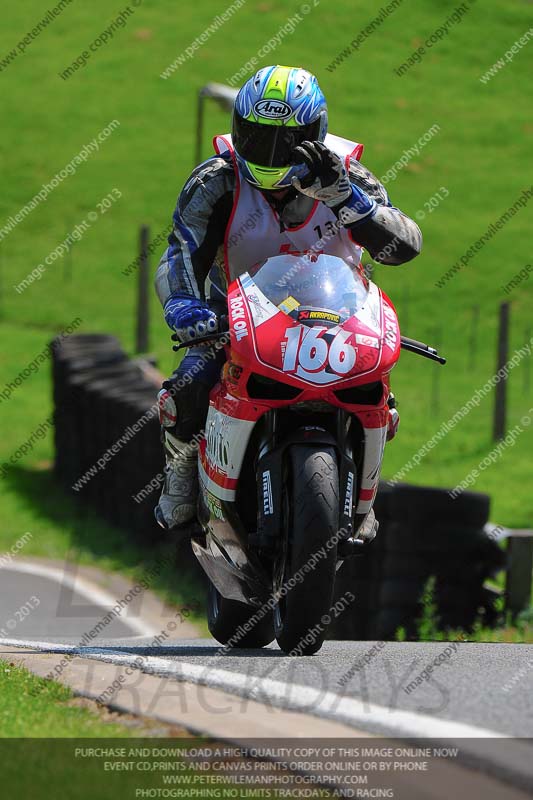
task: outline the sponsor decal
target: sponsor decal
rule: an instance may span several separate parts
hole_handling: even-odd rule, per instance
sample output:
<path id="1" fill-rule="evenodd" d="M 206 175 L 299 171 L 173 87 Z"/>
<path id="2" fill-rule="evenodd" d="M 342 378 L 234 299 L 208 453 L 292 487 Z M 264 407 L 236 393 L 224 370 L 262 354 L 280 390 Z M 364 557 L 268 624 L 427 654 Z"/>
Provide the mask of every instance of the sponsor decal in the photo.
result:
<path id="1" fill-rule="evenodd" d="M 248 302 L 253 305 L 255 310 L 255 314 L 259 319 L 263 319 L 264 315 L 264 310 L 260 299 L 257 294 L 252 293 L 248 293 L 247 296 Z"/>
<path id="2" fill-rule="evenodd" d="M 205 496 L 210 514 L 215 518 L 221 521 L 226 521 L 222 511 L 221 503 L 220 499 L 216 497 L 209 492 L 207 492 Z"/>
<path id="3" fill-rule="evenodd" d="M 384 341 L 385 345 L 393 351 L 396 349 L 398 342 L 398 330 L 396 320 L 396 316 L 393 310 L 388 306 L 384 304 L 383 308 L 385 320 L 385 330 Z"/>
<path id="4" fill-rule="evenodd" d="M 291 106 L 286 102 L 279 100 L 264 99 L 255 103 L 253 108 L 255 115 L 269 119 L 288 119 L 293 113 Z"/>
<path id="5" fill-rule="evenodd" d="M 298 321 L 313 320 L 317 320 L 331 322 L 335 324 L 339 324 L 341 319 L 340 314 L 329 311 L 301 309 L 298 315 Z"/>
<path id="6" fill-rule="evenodd" d="M 278 305 L 278 308 L 285 313 L 289 314 L 293 311 L 298 308 L 299 302 L 291 295 Z"/>
<path id="7" fill-rule="evenodd" d="M 206 458 L 211 465 L 221 472 L 226 473 L 229 462 L 229 426 L 227 417 L 220 415 L 212 419 L 207 431 L 206 442 Z"/>
<path id="8" fill-rule="evenodd" d="M 377 349 L 379 349 L 379 340 L 378 338 L 362 334 L 356 333 L 355 336 L 356 343 Z"/>
<path id="9" fill-rule="evenodd" d="M 354 476 L 353 472 L 349 472 L 347 479 L 347 484 L 345 500 L 343 512 L 345 516 L 351 517 L 352 511 L 353 494 Z"/>
<path id="10" fill-rule="evenodd" d="M 234 330 L 237 341 L 239 341 L 243 338 L 249 335 L 244 307 L 244 301 L 241 295 L 238 295 L 230 300 L 230 312 Z"/>
<path id="11" fill-rule="evenodd" d="M 263 512 L 265 516 L 272 515 L 274 510 L 273 506 L 273 502 L 270 469 L 262 473 L 263 502 Z"/>

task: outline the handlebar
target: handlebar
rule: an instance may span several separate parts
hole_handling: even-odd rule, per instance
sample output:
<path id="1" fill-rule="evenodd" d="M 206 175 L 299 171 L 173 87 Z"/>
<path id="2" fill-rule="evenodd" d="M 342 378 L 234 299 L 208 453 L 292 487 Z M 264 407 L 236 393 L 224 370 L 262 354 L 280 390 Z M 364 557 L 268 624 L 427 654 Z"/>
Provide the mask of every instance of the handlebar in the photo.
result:
<path id="1" fill-rule="evenodd" d="M 209 335 L 197 339 L 193 339 L 173 346 L 174 351 L 193 346 L 202 345 L 216 342 L 225 339 L 228 341 L 229 323 L 229 319 L 227 315 L 223 315 L 219 317 L 219 331 Z M 401 348 L 435 361 L 442 365 L 446 364 L 446 358 L 438 355 L 438 351 L 433 347 L 417 340 L 401 336 Z M 177 341 L 177 334 L 173 333 L 171 337 L 172 341 Z"/>
<path id="2" fill-rule="evenodd" d="M 446 364 L 446 358 L 439 356 L 436 349 L 422 342 L 402 336 L 401 339 L 401 348 L 435 361 L 442 365 Z"/>
<path id="3" fill-rule="evenodd" d="M 227 315 L 221 315 L 219 318 L 219 330 L 207 336 L 189 340 L 173 346 L 174 352 L 184 348 L 216 342 L 226 338 L 229 342 L 229 319 Z M 176 333 L 171 335 L 171 341 L 179 341 Z"/>

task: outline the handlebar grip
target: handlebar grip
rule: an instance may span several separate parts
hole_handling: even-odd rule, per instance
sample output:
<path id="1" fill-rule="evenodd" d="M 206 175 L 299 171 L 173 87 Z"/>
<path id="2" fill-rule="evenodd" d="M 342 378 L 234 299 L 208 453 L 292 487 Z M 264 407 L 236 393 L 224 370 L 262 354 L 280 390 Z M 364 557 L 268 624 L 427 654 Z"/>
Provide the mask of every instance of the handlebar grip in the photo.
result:
<path id="1" fill-rule="evenodd" d="M 419 341 L 402 336 L 401 339 L 401 347 L 407 350 L 432 360 L 436 361 L 442 365 L 446 364 L 446 359 L 438 354 L 438 350 L 433 347 Z"/>
<path id="2" fill-rule="evenodd" d="M 425 343 L 405 336 L 401 336 L 401 342 L 412 345 L 424 350 L 431 351 L 435 349 Z"/>

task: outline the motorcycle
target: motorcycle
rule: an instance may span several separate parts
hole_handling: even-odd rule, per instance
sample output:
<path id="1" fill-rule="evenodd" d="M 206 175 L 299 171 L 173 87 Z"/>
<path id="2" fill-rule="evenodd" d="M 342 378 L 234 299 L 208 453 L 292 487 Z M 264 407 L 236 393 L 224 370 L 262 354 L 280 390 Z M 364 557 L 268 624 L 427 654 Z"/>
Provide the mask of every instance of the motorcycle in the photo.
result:
<path id="1" fill-rule="evenodd" d="M 262 647 L 274 641 L 288 654 L 314 654 L 323 644 L 331 617 L 336 571 L 344 559 L 356 554 L 374 538 L 378 526 L 372 508 L 377 490 L 389 422 L 390 372 L 399 359 L 401 347 L 445 364 L 434 348 L 401 336 L 397 316 L 390 299 L 358 268 L 336 256 L 312 253 L 275 255 L 239 276 L 228 288 L 227 330 L 196 341 L 225 347 L 227 357 L 219 382 L 211 392 L 207 421 L 199 447 L 199 524 L 191 537 L 192 550 L 208 577 L 208 627 L 214 639 L 229 647 Z"/>

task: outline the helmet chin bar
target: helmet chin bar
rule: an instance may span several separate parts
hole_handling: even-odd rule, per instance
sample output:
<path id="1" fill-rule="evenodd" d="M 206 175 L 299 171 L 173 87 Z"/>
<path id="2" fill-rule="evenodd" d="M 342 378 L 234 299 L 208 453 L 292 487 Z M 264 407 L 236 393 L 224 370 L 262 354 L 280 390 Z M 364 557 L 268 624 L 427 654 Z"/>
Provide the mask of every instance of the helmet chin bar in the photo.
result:
<path id="1" fill-rule="evenodd" d="M 289 166 L 285 167 L 265 167 L 254 164 L 244 159 L 236 152 L 237 160 L 241 174 L 248 182 L 256 188 L 267 191 L 273 191 L 287 189 L 291 187 L 292 183 L 293 171 L 296 167 Z"/>

